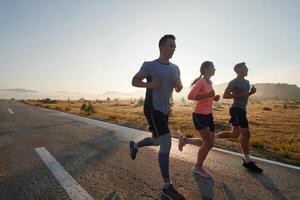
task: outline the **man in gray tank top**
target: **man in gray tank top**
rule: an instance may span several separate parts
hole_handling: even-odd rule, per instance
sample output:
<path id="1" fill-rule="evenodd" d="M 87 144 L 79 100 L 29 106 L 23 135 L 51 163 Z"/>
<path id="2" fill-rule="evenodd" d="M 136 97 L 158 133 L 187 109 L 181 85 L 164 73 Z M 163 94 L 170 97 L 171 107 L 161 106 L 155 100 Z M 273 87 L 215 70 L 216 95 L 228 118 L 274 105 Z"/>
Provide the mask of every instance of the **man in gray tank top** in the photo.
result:
<path id="1" fill-rule="evenodd" d="M 251 161 L 249 154 L 249 148 L 250 134 L 247 116 L 246 115 L 246 108 L 248 101 L 249 96 L 255 93 L 257 89 L 253 86 L 250 90 L 250 85 L 249 81 L 244 78 L 248 73 L 248 69 L 245 63 L 244 63 L 239 63 L 235 65 L 234 70 L 237 74 L 237 77 L 231 81 L 229 83 L 224 93 L 223 98 L 226 99 L 233 99 L 233 103 L 229 111 L 231 117 L 229 121 L 232 126 L 232 132 L 224 131 L 217 134 L 215 138 L 238 138 L 241 134 L 241 146 L 244 156 L 243 166 L 248 169 L 254 171 L 258 173 L 262 173 L 264 171 L 255 164 L 255 163 Z"/>
<path id="2" fill-rule="evenodd" d="M 159 42 L 160 55 L 158 59 L 148 62 L 144 62 L 138 73 L 132 78 L 132 86 L 146 88 L 146 95 L 144 105 L 144 113 L 149 125 L 149 129 L 152 133 L 152 137 L 148 137 L 136 143 L 131 140 L 129 144 L 130 148 L 130 154 L 133 161 L 135 159 L 139 148 L 146 146 L 160 146 L 158 158 L 161 173 L 164 183 L 162 191 L 162 195 L 171 200 L 176 199 L 180 200 L 185 199 L 183 195 L 177 191 L 173 186 L 169 176 L 169 155 L 171 147 L 171 134 L 168 125 L 169 101 L 174 88 L 176 92 L 180 92 L 183 88 L 180 77 L 180 69 L 168 60 L 172 57 L 176 47 L 175 38 L 173 35 L 164 35 Z M 146 78 L 146 82 L 142 81 Z"/>

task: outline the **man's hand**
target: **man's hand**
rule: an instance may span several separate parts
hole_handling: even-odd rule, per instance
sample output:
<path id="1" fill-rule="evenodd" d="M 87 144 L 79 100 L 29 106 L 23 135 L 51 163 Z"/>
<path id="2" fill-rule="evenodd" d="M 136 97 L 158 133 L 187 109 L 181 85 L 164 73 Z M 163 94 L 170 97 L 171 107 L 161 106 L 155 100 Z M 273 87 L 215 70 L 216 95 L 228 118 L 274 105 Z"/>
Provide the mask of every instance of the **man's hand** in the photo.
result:
<path id="1" fill-rule="evenodd" d="M 257 89 L 253 86 L 255 85 L 253 85 L 250 90 L 249 95 L 251 95 L 255 93 L 256 93 Z"/>
<path id="2" fill-rule="evenodd" d="M 148 84 L 147 88 L 153 88 L 151 89 L 159 88 L 160 84 L 159 80 L 156 79 L 154 80 L 149 83 Z"/>
<path id="3" fill-rule="evenodd" d="M 176 92 L 180 92 L 183 88 L 183 86 L 181 80 L 182 79 L 178 79 L 175 84 L 175 90 Z"/>

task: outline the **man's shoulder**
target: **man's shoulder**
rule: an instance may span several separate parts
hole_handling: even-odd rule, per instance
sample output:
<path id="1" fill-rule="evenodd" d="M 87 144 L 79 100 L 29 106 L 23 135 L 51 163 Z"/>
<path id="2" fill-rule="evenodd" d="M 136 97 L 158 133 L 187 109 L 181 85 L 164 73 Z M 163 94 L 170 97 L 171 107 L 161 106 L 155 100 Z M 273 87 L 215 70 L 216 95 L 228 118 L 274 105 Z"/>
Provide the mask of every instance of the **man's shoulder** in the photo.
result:
<path id="1" fill-rule="evenodd" d="M 174 64 L 175 63 L 170 62 L 170 65 L 177 69 L 179 69 L 178 65 Z"/>
<path id="2" fill-rule="evenodd" d="M 236 83 L 237 82 L 237 78 L 232 79 L 231 81 L 229 81 L 228 85 L 231 85 Z"/>
<path id="3" fill-rule="evenodd" d="M 144 61 L 142 65 L 143 68 L 150 68 L 155 65 L 155 60 L 151 61 Z"/>
<path id="4" fill-rule="evenodd" d="M 249 83 L 249 80 L 237 78 L 237 77 L 233 79 L 228 83 L 231 84 L 239 84 L 243 82 Z"/>

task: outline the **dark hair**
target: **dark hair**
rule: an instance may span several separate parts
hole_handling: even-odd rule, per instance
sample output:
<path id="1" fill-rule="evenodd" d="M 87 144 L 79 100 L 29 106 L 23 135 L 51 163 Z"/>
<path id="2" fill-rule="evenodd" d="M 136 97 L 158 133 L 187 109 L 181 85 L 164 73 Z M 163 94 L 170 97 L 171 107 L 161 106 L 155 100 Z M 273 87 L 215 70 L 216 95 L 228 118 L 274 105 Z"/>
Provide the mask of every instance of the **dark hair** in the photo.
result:
<path id="1" fill-rule="evenodd" d="M 236 64 L 234 67 L 234 71 L 235 71 L 240 68 L 246 65 L 246 63 L 244 62 L 243 62 Z"/>
<path id="2" fill-rule="evenodd" d="M 203 62 L 200 68 L 200 76 L 194 80 L 191 84 L 191 87 L 196 84 L 197 81 L 204 75 L 206 75 L 204 73 L 204 69 L 206 69 L 211 65 L 214 63 L 210 61 L 206 61 L 204 62 Z"/>
<path id="3" fill-rule="evenodd" d="M 168 39 L 176 40 L 174 39 L 176 39 L 174 35 L 168 34 L 169 35 L 164 35 L 159 41 L 159 47 L 165 45 Z"/>

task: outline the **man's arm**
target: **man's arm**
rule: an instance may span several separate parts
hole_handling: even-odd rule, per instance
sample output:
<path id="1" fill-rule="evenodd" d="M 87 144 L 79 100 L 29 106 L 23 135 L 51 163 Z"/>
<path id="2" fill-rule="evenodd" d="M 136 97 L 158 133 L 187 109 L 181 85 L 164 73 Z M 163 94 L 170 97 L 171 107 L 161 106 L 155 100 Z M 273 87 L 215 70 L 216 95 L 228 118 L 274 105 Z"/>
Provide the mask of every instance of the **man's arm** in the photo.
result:
<path id="1" fill-rule="evenodd" d="M 132 86 L 136 87 L 145 88 L 158 88 L 159 86 L 159 82 L 158 80 L 154 80 L 151 82 L 150 83 L 144 82 L 142 81 L 146 78 L 145 76 L 138 73 L 132 78 Z"/>
<path id="2" fill-rule="evenodd" d="M 247 92 L 236 92 L 232 91 L 232 89 L 228 87 L 227 87 L 224 92 L 223 97 L 223 99 L 232 99 L 242 97 L 249 95 L 250 94 L 246 91 Z"/>
<path id="3" fill-rule="evenodd" d="M 183 89 L 183 85 L 182 84 L 181 79 L 179 79 L 176 81 L 175 90 L 177 93 L 181 91 Z"/>
<path id="4" fill-rule="evenodd" d="M 251 87 L 250 93 L 249 91 L 249 96 L 254 94 L 254 92 L 255 94 L 257 90 L 254 85 Z"/>

